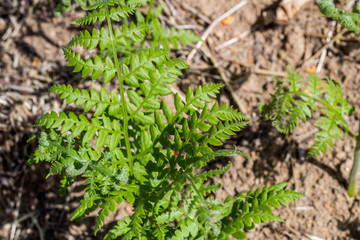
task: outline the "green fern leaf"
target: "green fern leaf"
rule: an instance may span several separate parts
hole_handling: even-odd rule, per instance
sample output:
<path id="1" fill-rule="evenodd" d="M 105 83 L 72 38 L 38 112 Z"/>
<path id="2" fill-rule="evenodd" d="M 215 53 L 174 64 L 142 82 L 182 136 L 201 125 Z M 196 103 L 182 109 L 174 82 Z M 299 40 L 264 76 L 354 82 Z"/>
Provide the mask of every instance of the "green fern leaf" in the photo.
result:
<path id="1" fill-rule="evenodd" d="M 153 48 L 159 48 L 161 43 L 161 45 L 168 53 L 170 50 L 170 44 L 172 45 L 174 49 L 178 49 L 180 45 L 179 43 L 183 44 L 181 45 L 186 45 L 190 43 L 194 43 L 200 41 L 202 39 L 192 32 L 188 30 L 180 29 L 177 33 L 174 27 L 171 28 L 169 33 L 167 33 L 166 29 L 162 28 L 161 25 L 160 21 L 156 19 L 155 19 L 151 21 L 150 25 L 152 32 L 152 36 L 153 38 L 151 42 Z"/>
<path id="2" fill-rule="evenodd" d="M 82 71 L 82 77 L 86 77 L 87 76 L 92 72 L 92 80 L 94 80 L 101 76 L 103 74 L 104 79 L 104 83 L 107 84 L 115 76 L 116 72 L 116 68 L 114 68 L 114 64 L 110 58 L 108 56 L 105 60 L 105 66 L 104 64 L 100 57 L 96 56 L 95 55 L 94 61 L 89 58 L 85 61 L 82 59 L 79 53 L 76 53 L 67 48 L 63 49 L 65 57 L 68 62 L 68 66 L 75 66 L 73 72 L 78 72 Z"/>
<path id="3" fill-rule="evenodd" d="M 51 87 L 49 91 L 58 93 L 61 99 L 66 99 L 66 105 L 75 102 L 75 106 L 84 106 L 84 111 L 86 112 L 90 111 L 95 106 L 95 111 L 94 116 L 96 117 L 102 115 L 108 108 L 108 114 L 111 116 L 117 116 L 121 110 L 121 104 L 119 101 L 117 93 L 113 89 L 109 95 L 105 88 L 101 88 L 100 95 L 95 89 L 91 89 L 90 93 L 82 88 L 81 92 L 79 89 L 73 89 L 71 85 L 62 85 L 58 84 Z"/>
<path id="4" fill-rule="evenodd" d="M 360 23 L 360 15 L 356 12 L 350 12 L 342 10 L 337 9 L 333 1 L 334 0 L 321 0 L 319 4 L 319 8 L 322 13 L 327 17 L 331 18 L 342 25 L 343 26 L 351 31 L 354 31 L 357 35 L 360 31 L 360 27 L 358 26 Z"/>

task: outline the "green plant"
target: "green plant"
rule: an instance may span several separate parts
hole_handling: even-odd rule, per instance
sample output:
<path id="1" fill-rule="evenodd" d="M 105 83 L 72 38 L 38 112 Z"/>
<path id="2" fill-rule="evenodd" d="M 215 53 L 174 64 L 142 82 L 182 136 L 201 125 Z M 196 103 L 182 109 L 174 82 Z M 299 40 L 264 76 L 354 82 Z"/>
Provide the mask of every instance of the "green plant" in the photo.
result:
<path id="1" fill-rule="evenodd" d="M 357 34 L 359 33 L 360 29 L 358 25 L 360 24 L 360 14 L 359 16 L 360 8 L 360 3 L 357 3 L 354 7 L 352 12 L 338 9 L 335 5 L 333 1 L 334 0 L 322 0 L 319 4 L 319 8 L 323 15 L 331 18 L 335 21 L 339 23 L 343 26 L 351 31 L 353 31 Z"/>
<path id="2" fill-rule="evenodd" d="M 168 85 L 174 83 L 188 65 L 182 60 L 168 57 L 167 49 L 158 49 L 158 44 L 150 44 L 150 49 L 143 48 L 147 34 L 152 29 L 150 16 L 139 24 L 123 25 L 121 29 L 113 23 L 122 19 L 116 16 L 128 16 L 128 12 L 134 12 L 138 4 L 125 3 L 120 0 L 100 0 L 87 8 L 91 11 L 84 17 L 73 22 L 79 25 L 90 24 L 99 20 L 107 23 L 107 28 L 93 29 L 91 34 L 86 30 L 73 38 L 63 52 L 70 66 L 74 66 L 74 72 L 81 72 L 83 78 L 91 74 L 91 80 L 102 79 L 106 84 L 117 78 L 119 87 L 109 93 L 102 87 L 99 93 L 96 89 L 86 90 L 75 89 L 70 85 L 54 85 L 50 90 L 57 93 L 69 104 L 74 103 L 77 107 L 84 106 L 84 114 L 50 112 L 41 117 L 37 125 L 47 130 L 37 136 L 39 140 L 39 148 L 28 162 L 48 161 L 52 164 L 48 176 L 62 173 L 61 192 L 66 192 L 68 186 L 78 177 L 87 178 L 84 197 L 70 219 L 80 219 L 92 211 L 97 207 L 101 208 L 96 219 L 95 234 L 100 230 L 109 214 L 125 200 L 133 205 L 133 214 L 121 221 L 108 232 L 104 239 L 229 239 L 229 234 L 241 240 L 247 237 L 243 229 L 252 229 L 257 224 L 271 220 L 283 221 L 278 217 L 273 215 L 271 206 L 277 208 L 305 195 L 284 189 L 288 183 L 283 183 L 227 198 L 223 202 L 206 196 L 221 187 L 221 183 L 211 184 L 207 181 L 214 176 L 225 173 L 232 164 L 220 169 L 198 171 L 213 159 L 231 154 L 245 154 L 237 150 L 223 150 L 213 151 L 210 146 L 222 146 L 221 139 L 227 139 L 247 125 L 248 121 L 245 116 L 226 104 L 220 106 L 214 99 L 223 84 L 212 84 L 197 87 L 194 91 L 189 87 L 184 102 L 177 93 L 174 98 L 175 112 L 171 110 L 167 103 L 161 100 L 161 96 L 173 94 Z M 84 60 L 70 48 L 78 45 L 91 49 L 98 47 L 102 50 L 109 49 L 111 54 L 102 58 L 98 56 Z M 130 51 L 123 52 L 118 50 L 128 47 Z M 133 43 L 140 45 L 135 51 Z M 170 33 L 174 40 L 173 45 L 177 35 Z M 161 43 L 165 46 L 163 37 Z"/>
<path id="3" fill-rule="evenodd" d="M 356 178 L 360 163 L 360 122 L 359 125 L 359 132 L 357 135 L 351 132 L 344 118 L 353 113 L 354 109 L 343 96 L 341 86 L 337 81 L 325 78 L 321 79 L 315 75 L 310 75 L 305 89 L 300 82 L 301 76 L 288 68 L 288 74 L 284 81 L 279 78 L 275 78 L 276 85 L 277 89 L 276 93 L 272 95 L 272 99 L 267 104 L 259 103 L 259 109 L 261 116 L 270 121 L 280 132 L 285 133 L 293 131 L 299 124 L 299 120 L 307 121 L 307 119 L 312 117 L 312 111 L 321 112 L 322 116 L 318 118 L 314 126 L 320 130 L 315 135 L 315 143 L 308 152 L 308 157 L 315 157 L 326 152 L 328 146 L 333 147 L 333 139 L 342 138 L 343 136 L 342 132 L 345 132 L 356 141 L 353 165 L 350 174 L 347 191 L 349 196 L 353 197 L 356 192 Z M 337 9 L 332 0 L 322 0 L 319 4 L 320 11 L 326 16 L 332 18 L 349 30 L 358 33 L 360 29 L 356 24 L 360 24 L 360 7 L 360 3 L 355 4 L 354 12 L 345 11 Z M 319 102 L 320 108 L 315 104 Z"/>
<path id="4" fill-rule="evenodd" d="M 272 95 L 272 99 L 266 104 L 260 103 L 259 108 L 262 117 L 272 121 L 272 125 L 276 127 L 280 132 L 285 133 L 293 131 L 299 124 L 300 120 L 305 121 L 312 117 L 312 112 L 320 112 L 321 115 L 314 124 L 319 130 L 315 135 L 315 143 L 308 152 L 308 157 L 315 157 L 326 152 L 328 146 L 333 147 L 333 139 L 343 138 L 343 131 L 356 140 L 355 158 L 349 182 L 348 193 L 350 196 L 354 196 L 355 192 L 356 174 L 358 167 L 360 156 L 360 131 L 358 136 L 350 131 L 344 117 L 354 113 L 354 108 L 346 102 L 348 101 L 344 98 L 340 84 L 334 80 L 326 78 L 322 79 L 315 75 L 310 75 L 305 88 L 300 82 L 302 77 L 294 71 L 288 69 L 287 77 L 283 80 L 279 78 L 275 78 L 276 85 L 277 89 L 276 93 Z"/>

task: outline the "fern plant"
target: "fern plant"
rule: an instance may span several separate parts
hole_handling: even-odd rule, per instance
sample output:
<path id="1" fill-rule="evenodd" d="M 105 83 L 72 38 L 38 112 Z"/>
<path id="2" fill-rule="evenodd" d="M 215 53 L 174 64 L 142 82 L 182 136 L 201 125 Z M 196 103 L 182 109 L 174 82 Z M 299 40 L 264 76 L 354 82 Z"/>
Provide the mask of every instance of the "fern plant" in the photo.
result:
<path id="1" fill-rule="evenodd" d="M 321 114 L 314 124 L 319 130 L 315 135 L 315 144 L 308 150 L 308 157 L 316 157 L 326 152 L 328 146 L 333 147 L 333 139 L 343 138 L 343 131 L 356 140 L 355 157 L 349 181 L 348 192 L 349 196 L 355 196 L 356 180 L 356 175 L 359 164 L 360 154 L 360 133 L 357 135 L 350 130 L 345 120 L 346 117 L 354 112 L 354 108 L 350 105 L 344 97 L 342 91 L 340 84 L 334 80 L 326 78 L 322 79 L 313 74 L 310 75 L 305 88 L 301 83 L 301 76 L 292 70 L 288 69 L 287 77 L 283 80 L 279 78 L 275 78 L 277 90 L 270 101 L 266 104 L 260 103 L 258 107 L 262 117 L 272 121 L 272 125 L 276 127 L 280 132 L 285 133 L 291 132 L 298 126 L 300 121 L 306 121 L 311 118 L 313 112 L 320 112 Z"/>
<path id="2" fill-rule="evenodd" d="M 66 192 L 68 186 L 80 177 L 86 178 L 86 187 L 84 197 L 70 219 L 81 219 L 99 206 L 100 210 L 96 219 L 95 234 L 102 228 L 106 219 L 124 200 L 133 205 L 133 214 L 120 221 L 106 234 L 105 239 L 229 239 L 229 234 L 239 239 L 247 238 L 243 230 L 255 228 L 255 224 L 271 220 L 284 221 L 272 213 L 272 207 L 277 208 L 305 195 L 284 189 L 288 183 L 282 183 L 231 197 L 227 197 L 225 201 L 209 198 L 207 194 L 221 188 L 221 183 L 207 184 L 209 178 L 226 172 L 232 164 L 220 169 L 199 172 L 198 170 L 217 157 L 233 154 L 245 154 L 237 150 L 226 150 L 213 151 L 211 146 L 222 146 L 222 139 L 227 139 L 246 126 L 249 121 L 244 115 L 225 104 L 220 106 L 214 99 L 223 84 L 211 84 L 187 90 L 184 102 L 177 93 L 174 99 L 175 111 L 171 110 L 167 103 L 161 100 L 161 96 L 173 94 L 168 85 L 174 83 L 188 65 L 182 60 L 169 57 L 164 41 L 159 41 L 165 48 L 159 49 L 159 44 L 151 44 L 149 49 L 144 48 L 148 30 L 152 28 L 150 18 L 138 24 L 115 26 L 115 22 L 122 20 L 116 16 L 126 16 L 135 11 L 139 4 L 121 0 L 101 0 L 86 8 L 90 11 L 86 16 L 73 22 L 78 25 L 91 24 L 97 21 L 108 23 L 106 27 L 82 32 L 73 38 L 64 50 L 65 57 L 76 73 L 80 71 L 83 77 L 90 76 L 92 80 L 103 80 L 105 84 L 118 80 L 118 89 L 113 89 L 110 93 L 104 88 L 87 90 L 74 88 L 70 85 L 55 85 L 49 90 L 57 93 L 69 104 L 73 103 L 84 110 L 85 114 L 49 112 L 40 118 L 37 125 L 43 127 L 46 131 L 34 137 L 39 138 L 39 148 L 30 159 L 30 163 L 45 161 L 52 163 L 47 177 L 57 174 L 62 174 L 61 193 Z M 97 55 L 93 58 L 84 59 L 71 48 L 78 46 L 91 49 L 110 50 L 111 54 L 103 58 Z M 140 48 L 135 51 L 128 51 L 126 55 L 118 51 L 119 47 L 133 47 L 132 42 L 138 43 Z"/>
<path id="3" fill-rule="evenodd" d="M 307 121 L 307 119 L 312 117 L 312 112 L 321 112 L 321 115 L 314 124 L 319 130 L 315 135 L 315 144 L 308 150 L 308 157 L 316 157 L 326 152 L 328 146 L 333 147 L 333 139 L 343 138 L 343 131 L 356 141 L 353 165 L 350 174 L 347 191 L 349 196 L 355 196 L 356 190 L 356 178 L 360 163 L 360 122 L 359 125 L 359 132 L 357 135 L 350 130 L 344 118 L 354 112 L 354 107 L 349 105 L 342 92 L 341 85 L 335 80 L 326 78 L 322 79 L 315 75 L 310 75 L 305 88 L 300 82 L 302 77 L 294 71 L 288 69 L 288 74 L 284 81 L 278 78 L 274 78 L 277 89 L 276 93 L 272 95 L 272 99 L 267 104 L 261 103 L 258 105 L 261 116 L 270 121 L 280 132 L 285 133 L 293 131 L 299 124 L 299 120 Z M 356 3 L 352 12 L 337 9 L 332 0 L 321 0 L 319 7 L 320 11 L 327 17 L 331 18 L 342 25 L 349 30 L 358 34 L 360 30 L 358 26 L 360 23 L 360 3 Z M 316 106 L 320 103 L 320 107 Z"/>
<path id="4" fill-rule="evenodd" d="M 321 0 L 319 4 L 319 8 L 323 15 L 332 19 L 351 31 L 354 31 L 357 35 L 360 31 L 360 27 L 358 26 L 360 23 L 360 2 L 357 3 L 354 7 L 352 12 L 344 10 L 341 10 L 337 8 L 336 7 L 333 1 L 334 0 Z"/>

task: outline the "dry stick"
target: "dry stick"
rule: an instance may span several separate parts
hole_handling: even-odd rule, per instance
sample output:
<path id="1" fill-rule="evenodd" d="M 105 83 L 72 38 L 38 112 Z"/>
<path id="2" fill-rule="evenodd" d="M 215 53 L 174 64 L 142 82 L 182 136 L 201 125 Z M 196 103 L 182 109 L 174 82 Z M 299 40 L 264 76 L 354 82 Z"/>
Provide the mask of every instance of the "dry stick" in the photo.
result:
<path id="1" fill-rule="evenodd" d="M 177 93 L 183 102 L 186 103 L 186 95 L 174 84 L 172 84 L 169 86 L 172 92 L 176 94 Z"/>
<path id="2" fill-rule="evenodd" d="M 23 192 L 23 188 L 25 179 L 25 176 L 23 176 L 21 180 L 21 181 L 17 197 L 16 203 L 16 207 L 14 215 L 14 219 L 11 227 L 10 240 L 14 240 L 15 239 L 16 225 L 18 221 L 19 214 L 21 201 L 22 196 Z"/>
<path id="3" fill-rule="evenodd" d="M 224 19 L 232 14 L 247 4 L 247 0 L 244 0 L 233 7 L 226 12 L 222 15 L 213 21 L 205 31 L 201 37 L 202 41 L 199 41 L 196 45 L 196 46 L 190 53 L 186 60 L 189 64 L 190 64 L 197 51 L 202 45 L 205 41 L 209 35 L 218 23 L 219 23 Z"/>
<path id="4" fill-rule="evenodd" d="M 316 69 L 316 73 L 318 73 L 320 72 L 324 61 L 327 53 L 327 49 L 323 49 L 321 55 Z M 333 34 L 333 31 L 329 29 L 328 36 L 326 39 L 326 43 L 330 42 L 330 40 Z M 349 10 L 355 3 L 355 0 L 351 0 L 347 5 L 345 9 Z M 331 24 L 332 27 L 335 27 L 336 23 L 337 22 L 333 20 Z"/>
<path id="5" fill-rule="evenodd" d="M 239 37 L 236 37 L 229 40 L 219 45 L 214 48 L 216 51 L 221 49 L 225 47 L 227 47 L 237 42 L 243 38 L 244 38 L 249 35 L 252 31 L 253 30 L 248 30 L 244 32 L 239 35 Z"/>
<path id="6" fill-rule="evenodd" d="M 344 28 L 344 29 L 335 36 L 330 42 L 326 44 L 318 51 L 311 57 L 304 61 L 304 62 L 301 67 L 297 68 L 300 69 L 304 67 L 309 63 L 320 56 L 323 50 L 328 48 L 336 41 L 341 38 L 343 34 L 348 30 Z"/>
<path id="7" fill-rule="evenodd" d="M 37 219 L 34 215 L 31 215 L 32 220 L 37 229 L 38 229 L 39 235 L 40 240 L 44 240 L 44 232 L 39 223 Z"/>
<path id="8" fill-rule="evenodd" d="M 260 75 L 267 75 L 281 77 L 286 77 L 287 73 L 274 71 L 264 69 L 256 68 L 255 69 L 251 69 L 252 72 Z"/>
<path id="9" fill-rule="evenodd" d="M 324 61 L 327 53 L 327 49 L 323 49 L 321 55 L 316 69 L 316 73 L 319 73 L 320 72 Z M 330 29 L 328 32 L 328 37 L 326 39 L 326 43 L 329 43 L 333 34 L 333 31 Z M 334 27 L 335 27 L 336 23 L 336 21 L 332 21 L 331 26 Z"/>
<path id="10" fill-rule="evenodd" d="M 250 72 L 261 75 L 266 75 L 280 77 L 286 77 L 287 75 L 287 73 L 285 72 L 281 72 L 275 71 L 259 68 L 253 68 L 240 62 L 236 60 L 234 60 L 234 62 L 248 69 L 249 69 Z"/>
<path id="11" fill-rule="evenodd" d="M 328 35 L 312 33 L 305 33 L 304 35 L 305 37 L 322 38 L 328 38 Z M 359 38 L 351 37 L 346 37 L 342 36 L 338 38 L 338 40 L 343 41 L 358 41 L 356 42 L 360 41 L 360 39 Z M 334 37 L 332 36 L 329 38 L 331 39 Z"/>
<path id="12" fill-rule="evenodd" d="M 166 3 L 170 10 L 173 16 L 174 14 L 174 16 L 177 15 L 177 12 L 175 8 L 171 3 L 169 0 L 165 0 Z"/>
<path id="13" fill-rule="evenodd" d="M 189 11 L 193 14 L 197 16 L 205 22 L 205 23 L 210 24 L 211 24 L 211 20 L 204 15 L 200 13 L 200 12 L 184 2 L 182 2 L 182 7 Z"/>
<path id="14" fill-rule="evenodd" d="M 220 74 L 221 77 L 226 87 L 230 93 L 237 106 L 242 113 L 246 115 L 247 114 L 247 110 L 246 109 L 243 105 L 241 100 L 237 94 L 233 91 L 233 89 L 230 84 L 230 81 L 223 70 L 219 65 L 216 59 L 205 42 L 203 44 L 204 49 L 208 52 L 210 60 L 216 68 Z"/>

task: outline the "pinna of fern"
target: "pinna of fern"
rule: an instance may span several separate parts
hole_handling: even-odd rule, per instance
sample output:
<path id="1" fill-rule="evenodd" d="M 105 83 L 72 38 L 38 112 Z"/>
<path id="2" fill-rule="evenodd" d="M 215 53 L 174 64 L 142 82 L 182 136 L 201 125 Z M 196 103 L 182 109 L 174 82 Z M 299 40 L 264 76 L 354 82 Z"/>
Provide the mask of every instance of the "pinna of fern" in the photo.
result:
<path id="1" fill-rule="evenodd" d="M 229 235 L 241 239 L 246 236 L 242 229 L 251 229 L 257 224 L 271 220 L 282 220 L 272 214 L 271 207 L 279 207 L 304 195 L 284 189 L 286 183 L 250 192 L 245 196 L 241 194 L 224 202 L 207 198 L 207 194 L 220 188 L 222 184 L 205 184 L 208 178 L 225 173 L 231 165 L 225 168 L 195 173 L 197 169 L 202 167 L 217 157 L 233 154 L 245 154 L 236 150 L 225 150 L 213 151 L 211 146 L 221 146 L 223 141 L 235 134 L 247 125 L 248 119 L 242 114 L 226 104 L 220 105 L 213 100 L 219 92 L 223 84 L 211 84 L 187 90 L 184 102 L 177 93 L 174 99 L 175 111 L 171 109 L 165 101 L 161 101 L 161 97 L 172 93 L 168 85 L 174 83 L 188 65 L 180 59 L 170 58 L 166 49 L 159 49 L 154 45 L 149 49 L 140 49 L 120 60 L 117 46 L 128 47 L 130 42 L 138 42 L 144 38 L 149 21 L 138 24 L 122 25 L 122 29 L 113 26 L 112 22 L 121 21 L 113 13 L 124 16 L 135 11 L 138 5 L 125 4 L 120 0 L 101 0 L 88 7 L 91 21 L 86 17 L 73 22 L 77 24 L 89 24 L 103 20 L 108 26 L 100 29 L 100 33 L 95 29 L 90 32 L 85 31 L 74 37 L 64 50 L 65 57 L 76 73 L 80 71 L 83 77 L 90 76 L 94 80 L 103 79 L 105 84 L 117 79 L 119 89 L 108 92 L 105 88 L 88 90 L 74 88 L 70 85 L 54 85 L 50 90 L 57 93 L 69 104 L 73 103 L 79 107 L 83 107 L 85 114 L 50 112 L 41 117 L 37 125 L 47 130 L 39 136 L 39 147 L 29 162 L 47 161 L 52 164 L 48 176 L 62 174 L 61 188 L 63 192 L 78 176 L 86 179 L 86 187 L 84 197 L 70 219 L 81 219 L 99 206 L 100 210 L 96 219 L 95 234 L 101 229 L 109 215 L 125 200 L 134 206 L 133 214 L 121 221 L 106 235 L 105 239 L 197 239 L 206 238 L 229 239 Z M 72 49 L 77 45 L 91 49 L 110 49 L 111 54 L 104 58 L 98 57 L 84 59 Z"/>

